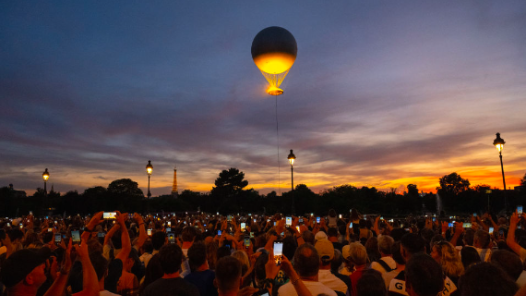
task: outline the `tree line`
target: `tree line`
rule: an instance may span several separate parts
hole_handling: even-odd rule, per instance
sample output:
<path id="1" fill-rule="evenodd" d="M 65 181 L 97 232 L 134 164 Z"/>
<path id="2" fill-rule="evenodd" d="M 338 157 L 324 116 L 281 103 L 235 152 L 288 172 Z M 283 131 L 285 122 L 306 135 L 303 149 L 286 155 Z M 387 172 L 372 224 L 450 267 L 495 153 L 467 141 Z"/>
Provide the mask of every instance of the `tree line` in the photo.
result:
<path id="1" fill-rule="evenodd" d="M 332 208 L 343 214 L 354 208 L 363 213 L 381 213 L 387 216 L 404 216 L 411 214 L 436 213 L 440 206 L 437 202 L 437 193 L 420 193 L 416 185 L 412 184 L 407 185 L 407 191 L 399 192 L 394 189 L 382 192 L 374 187 L 357 187 L 350 185 L 336 186 L 318 193 L 314 192 L 304 184 L 297 185 L 293 191 L 286 192 L 279 196 L 273 191 L 267 194 L 260 194 L 252 189 L 247 189 L 249 182 L 244 179 L 244 173 L 235 168 L 221 171 L 211 191 L 207 193 L 203 193 L 185 190 L 176 196 L 166 195 L 146 199 L 137 182 L 130 179 L 121 179 L 113 181 L 106 187 L 99 186 L 86 189 L 83 193 L 72 191 L 62 194 L 52 191 L 47 193 L 39 187 L 32 197 L 18 198 L 12 188 L 6 187 L 0 188 L 0 216 L 15 216 L 24 215 L 31 211 L 38 215 L 63 214 L 88 214 L 100 211 L 160 212 L 171 212 L 202 211 L 210 213 L 220 212 L 221 214 L 236 213 L 263 213 L 272 214 L 276 212 L 302 214 L 308 213 L 325 214 Z M 496 213 L 504 209 L 507 200 L 508 211 L 526 203 L 526 175 L 521 181 L 522 191 L 492 189 L 486 185 L 471 186 L 470 181 L 455 173 L 440 177 L 437 192 L 440 197 L 439 203 L 444 211 L 450 215 L 465 213 L 484 212 L 489 210 Z"/>

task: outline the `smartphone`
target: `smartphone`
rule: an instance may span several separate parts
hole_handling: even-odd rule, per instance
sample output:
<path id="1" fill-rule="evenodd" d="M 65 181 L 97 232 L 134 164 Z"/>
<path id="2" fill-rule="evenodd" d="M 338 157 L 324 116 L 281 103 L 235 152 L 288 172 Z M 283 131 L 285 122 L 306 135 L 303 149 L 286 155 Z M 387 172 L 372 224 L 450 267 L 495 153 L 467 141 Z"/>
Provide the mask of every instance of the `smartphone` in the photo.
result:
<path id="1" fill-rule="evenodd" d="M 166 232 L 171 232 L 171 228 L 169 227 L 167 227 L 166 230 Z"/>
<path id="2" fill-rule="evenodd" d="M 116 212 L 104 212 L 103 215 L 103 219 L 108 220 L 112 220 L 116 219 Z"/>
<path id="3" fill-rule="evenodd" d="M 71 234 L 72 242 L 75 244 L 79 244 L 81 241 L 80 234 L 78 230 L 73 230 L 72 232 L 71 230 Z"/>
<path id="4" fill-rule="evenodd" d="M 241 224 L 241 232 L 245 232 L 246 228 L 246 224 L 247 223 L 243 222 Z"/>
<path id="5" fill-rule="evenodd" d="M 453 223 L 448 223 L 448 227 L 451 228 L 453 228 L 453 226 L 454 228 Z"/>
<path id="6" fill-rule="evenodd" d="M 276 222 L 275 223 L 274 221 L 273 226 L 276 226 Z"/>
<path id="7" fill-rule="evenodd" d="M 48 232 L 52 232 L 53 230 L 53 228 L 48 228 Z"/>
<path id="8" fill-rule="evenodd" d="M 249 213 L 248 216 L 251 216 L 251 213 Z"/>
<path id="9" fill-rule="evenodd" d="M 517 209 L 518 215 L 522 215 L 523 211 L 523 207 L 521 206 L 517 206 Z"/>
<path id="10" fill-rule="evenodd" d="M 342 214 L 339 214 L 339 219 L 342 219 Z"/>
<path id="11" fill-rule="evenodd" d="M 218 236 L 221 236 L 222 234 L 221 230 L 218 230 L 217 233 Z"/>
<path id="12" fill-rule="evenodd" d="M 29 211 L 29 215 L 33 215 L 33 212 L 31 211 Z"/>
<path id="13" fill-rule="evenodd" d="M 502 236 L 504 235 L 504 230 L 500 229 L 502 230 L 499 230 L 499 235 Z"/>
<path id="14" fill-rule="evenodd" d="M 54 224 L 57 224 L 59 222 L 55 221 L 54 220 Z"/>
<path id="15" fill-rule="evenodd" d="M 281 261 L 282 254 L 283 248 L 283 243 L 281 242 L 274 242 L 273 248 L 275 263 L 276 261 L 276 265 L 280 265 Z"/>
<path id="16" fill-rule="evenodd" d="M 21 229 L 23 229 L 23 224 L 20 224 L 19 227 Z"/>
<path id="17" fill-rule="evenodd" d="M 170 232 L 169 234 L 168 232 L 168 239 L 169 243 L 173 243 L 171 244 L 175 243 L 175 237 L 174 233 Z"/>
<path id="18" fill-rule="evenodd" d="M 148 236 L 152 236 L 152 229 L 147 229 L 147 234 Z"/>
<path id="19" fill-rule="evenodd" d="M 379 218 L 381 219 L 379 220 L 384 220 L 383 216 Z M 426 216 L 427 218 L 427 215 Z"/>
<path id="20" fill-rule="evenodd" d="M 171 221 L 168 221 L 167 223 L 168 227 L 171 227 Z"/>
<path id="21" fill-rule="evenodd" d="M 312 218 L 313 214 L 313 213 L 310 214 Z"/>
<path id="22" fill-rule="evenodd" d="M 432 219 L 433 222 L 436 222 L 436 218 L 434 216 Z"/>
<path id="23" fill-rule="evenodd" d="M 494 227 L 490 227 L 489 229 L 489 233 L 492 234 L 493 234 L 494 230 Z"/>
<path id="24" fill-rule="evenodd" d="M 353 223 L 351 222 L 349 226 L 349 228 L 353 228 Z"/>
<path id="25" fill-rule="evenodd" d="M 183 224 L 186 225 L 188 223 L 185 221 L 183 221 Z"/>
<path id="26" fill-rule="evenodd" d="M 231 222 L 232 218 L 232 216 L 230 215 L 227 216 L 227 221 L 230 222 Z"/>
<path id="27" fill-rule="evenodd" d="M 219 216 L 219 212 L 218 212 L 215 214 Z"/>
<path id="28" fill-rule="evenodd" d="M 320 223 L 320 217 L 317 217 L 316 219 L 316 223 Z"/>
<path id="29" fill-rule="evenodd" d="M 256 219 L 253 219 L 253 222 L 256 223 L 257 222 Z"/>
<path id="30" fill-rule="evenodd" d="M 104 238 L 106 234 L 103 232 L 98 232 L 97 236 L 100 238 Z"/>
<path id="31" fill-rule="evenodd" d="M 59 233 L 56 233 L 54 236 L 54 240 L 57 245 L 61 243 L 62 237 L 63 236 Z"/>
<path id="32" fill-rule="evenodd" d="M 290 217 L 286 217 L 286 226 L 289 227 L 290 227 L 292 222 L 292 218 Z"/>
<path id="33" fill-rule="evenodd" d="M 250 238 L 254 238 L 254 232 L 250 232 Z"/>
<path id="34" fill-rule="evenodd" d="M 11 227 L 11 225 L 8 221 L 7 226 L 7 227 Z"/>
<path id="35" fill-rule="evenodd" d="M 473 213 L 473 217 L 477 217 L 477 213 Z"/>
<path id="36" fill-rule="evenodd" d="M 303 223 L 303 218 L 299 218 L 299 223 Z"/>
<path id="37" fill-rule="evenodd" d="M 245 237 L 244 240 L 244 244 L 245 248 L 249 248 L 250 246 L 250 239 L 249 237 Z"/>

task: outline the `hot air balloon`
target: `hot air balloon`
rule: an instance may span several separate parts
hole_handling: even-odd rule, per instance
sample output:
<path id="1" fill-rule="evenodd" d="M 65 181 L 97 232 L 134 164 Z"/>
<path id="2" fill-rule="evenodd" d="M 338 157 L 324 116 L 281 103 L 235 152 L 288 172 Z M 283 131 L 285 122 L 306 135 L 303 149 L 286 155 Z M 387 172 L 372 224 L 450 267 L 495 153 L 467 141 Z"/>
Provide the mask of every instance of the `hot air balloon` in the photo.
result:
<path id="1" fill-rule="evenodd" d="M 252 44 L 251 51 L 254 62 L 271 86 L 266 91 L 271 95 L 280 95 L 284 92 L 279 87 L 288 73 L 295 61 L 297 54 L 297 45 L 294 36 L 287 30 L 281 27 L 273 26 L 264 29 L 257 34 L 254 39 Z"/>

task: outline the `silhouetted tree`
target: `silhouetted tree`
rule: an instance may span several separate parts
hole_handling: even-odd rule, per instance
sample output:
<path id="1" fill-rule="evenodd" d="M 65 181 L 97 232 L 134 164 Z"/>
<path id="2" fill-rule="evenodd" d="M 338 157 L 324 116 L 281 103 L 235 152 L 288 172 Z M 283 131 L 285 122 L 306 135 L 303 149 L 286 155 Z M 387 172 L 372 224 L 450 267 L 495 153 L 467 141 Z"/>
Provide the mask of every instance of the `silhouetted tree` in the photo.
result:
<path id="1" fill-rule="evenodd" d="M 248 181 L 244 180 L 244 173 L 235 168 L 231 168 L 228 170 L 223 170 L 215 181 L 215 187 L 212 188 L 211 193 L 211 198 L 213 198 L 215 202 L 220 204 L 223 211 L 233 210 L 232 204 L 235 203 L 237 204 L 237 210 L 240 211 L 241 209 L 240 200 L 243 194 L 243 189 L 248 185 Z"/>
<path id="2" fill-rule="evenodd" d="M 108 202 L 108 206 L 114 210 L 129 211 L 140 208 L 142 200 L 144 199 L 144 195 L 142 191 L 138 186 L 138 183 L 133 181 L 130 179 L 120 179 L 114 181 L 109 184 L 107 191 L 109 198 Z"/>

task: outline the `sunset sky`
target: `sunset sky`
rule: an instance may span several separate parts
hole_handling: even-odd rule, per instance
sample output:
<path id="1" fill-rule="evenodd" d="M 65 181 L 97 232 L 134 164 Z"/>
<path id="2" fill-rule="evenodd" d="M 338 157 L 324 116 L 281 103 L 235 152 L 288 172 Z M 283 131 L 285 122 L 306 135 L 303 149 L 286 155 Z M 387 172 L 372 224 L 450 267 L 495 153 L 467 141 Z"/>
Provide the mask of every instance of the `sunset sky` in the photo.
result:
<path id="1" fill-rule="evenodd" d="M 151 160 L 154 167 L 151 186 L 152 195 L 170 194 L 174 165 L 178 172 L 179 190 L 210 191 L 220 171 L 234 166 L 244 172 L 250 186 L 262 193 L 290 190 L 290 167 L 286 158 L 291 148 L 295 152 L 294 184 L 307 184 L 315 193 L 339 185 L 374 186 L 382 190 L 402 189 L 412 182 L 425 191 L 435 190 L 440 177 L 455 171 L 475 185 L 484 184 L 503 188 L 498 152 L 492 144 L 498 131 L 506 142 L 503 153 L 507 187 L 515 187 L 526 172 L 526 1 L 400 1 L 1 1 L 0 6 L 0 186 L 11 184 L 31 195 L 37 187 L 43 187 L 42 172 L 48 167 L 50 174 L 48 185 L 61 193 L 106 185 L 119 178 L 132 178 L 147 193 L 146 163 Z M 278 171 L 275 98 L 264 92 L 268 84 L 250 57 L 252 40 L 259 31 L 270 26 L 284 27 L 296 37 L 298 56 L 282 86 L 284 94 L 278 98 L 280 175 Z"/>

